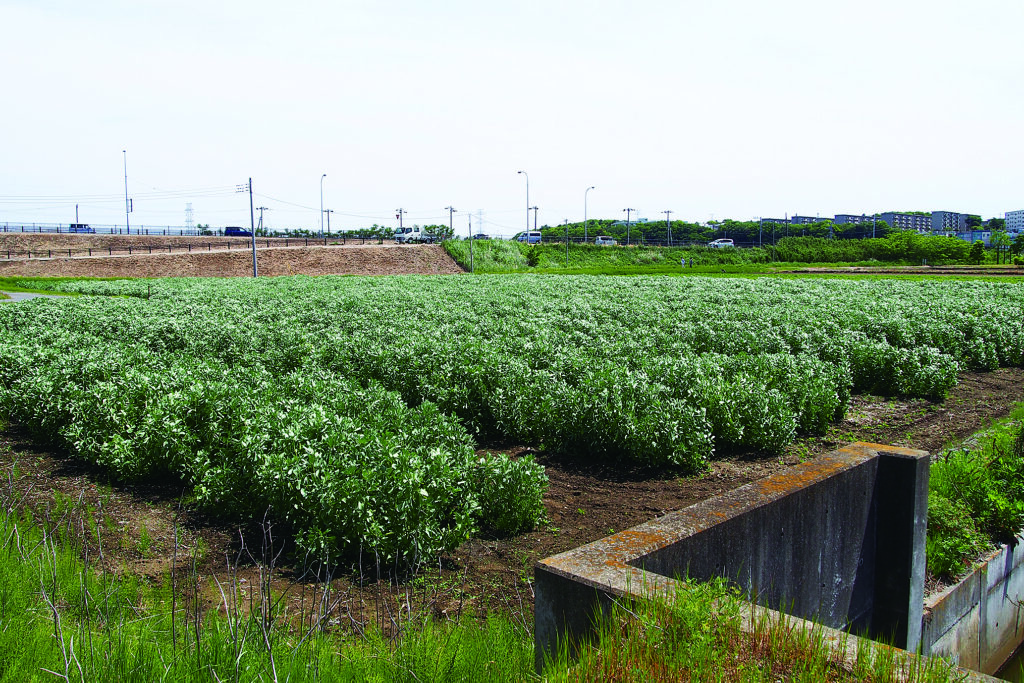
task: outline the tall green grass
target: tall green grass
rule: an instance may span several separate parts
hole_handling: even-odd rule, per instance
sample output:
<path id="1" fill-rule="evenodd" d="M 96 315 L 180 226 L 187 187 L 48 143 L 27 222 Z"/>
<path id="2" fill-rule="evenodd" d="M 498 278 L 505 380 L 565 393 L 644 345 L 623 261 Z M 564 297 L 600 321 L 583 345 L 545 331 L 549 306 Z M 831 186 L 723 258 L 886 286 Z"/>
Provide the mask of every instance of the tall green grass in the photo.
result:
<path id="1" fill-rule="evenodd" d="M 693 260 L 694 270 L 725 265 L 742 266 L 767 263 L 770 259 L 768 249 L 711 249 L 704 247 L 599 246 L 592 244 L 569 244 L 568 255 L 564 244 L 550 243 L 534 245 L 502 240 L 473 240 L 473 273 L 547 272 L 600 273 L 678 272 L 682 270 L 681 259 L 687 258 L 686 270 L 690 270 L 689 260 Z M 444 243 L 444 248 L 460 266 L 470 271 L 470 242 L 465 240 L 449 240 Z M 536 265 L 530 265 L 530 260 L 535 260 Z"/>
<path id="2" fill-rule="evenodd" d="M 931 467 L 927 545 L 927 560 L 929 572 L 938 577 L 954 580 L 976 557 L 995 543 L 1010 542 L 1024 527 L 1024 406 L 1019 406 L 1007 420 L 999 422 L 981 434 L 974 443 L 949 450 L 936 458 Z"/>
<path id="3" fill-rule="evenodd" d="M 523 625 L 506 616 L 493 616 L 485 621 L 441 622 L 402 614 L 403 636 L 395 640 L 372 626 L 359 635 L 339 635 L 284 613 L 276 597 L 262 592 L 254 609 L 238 603 L 238 585 L 226 586 L 221 612 L 196 608 L 195 602 L 175 600 L 168 586 L 145 586 L 130 574 L 105 572 L 82 560 L 73 538 L 79 533 L 97 533 L 92 522 L 70 516 L 40 520 L 14 512 L 9 498 L 0 515 L 0 683 L 55 680 L 102 682 L 199 681 L 479 681 L 521 681 L 532 677 L 533 659 L 532 639 Z"/>
<path id="4" fill-rule="evenodd" d="M 796 619 L 769 620 L 764 612 L 752 614 L 750 604 L 742 601 L 737 591 L 722 580 L 705 583 L 680 582 L 674 599 L 644 599 L 615 602 L 610 616 L 600 621 L 594 641 L 580 650 L 575 660 L 564 650 L 545 667 L 545 679 L 557 683 L 576 681 L 702 681 L 880 681 L 933 682 L 962 680 L 962 674 L 942 660 L 915 657 L 903 651 L 858 639 L 854 657 L 847 660 L 845 642 L 832 642 L 820 628 L 804 629 Z"/>

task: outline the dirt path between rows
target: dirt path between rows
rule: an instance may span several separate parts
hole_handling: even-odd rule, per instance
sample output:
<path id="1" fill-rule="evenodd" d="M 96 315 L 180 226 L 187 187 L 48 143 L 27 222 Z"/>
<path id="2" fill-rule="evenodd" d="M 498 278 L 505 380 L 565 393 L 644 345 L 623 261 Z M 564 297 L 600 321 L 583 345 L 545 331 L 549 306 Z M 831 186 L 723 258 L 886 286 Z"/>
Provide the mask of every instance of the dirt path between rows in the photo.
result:
<path id="1" fill-rule="evenodd" d="M 329 583 L 294 580 L 304 571 L 292 558 L 274 571 L 273 588 L 287 594 L 295 610 L 306 604 L 312 593 L 329 586 L 336 598 L 334 623 L 363 624 L 375 621 L 386 630 L 396 614 L 411 608 L 441 615 L 503 610 L 528 623 L 532 621 L 532 565 L 538 559 L 572 548 L 791 467 L 805 459 L 857 440 L 909 446 L 934 452 L 963 439 L 1011 411 L 1024 397 L 1024 369 L 1003 369 L 990 373 L 966 373 L 944 402 L 855 396 L 845 419 L 831 427 L 825 436 L 798 440 L 780 456 L 749 454 L 712 461 L 709 471 L 697 477 L 657 476 L 614 467 L 564 461 L 535 452 L 547 469 L 550 485 L 544 500 L 548 521 L 537 530 L 511 539 L 481 538 L 470 540 L 414 581 L 377 581 L 379 570 L 367 561 L 359 568 L 344 569 Z M 103 472 L 38 444 L 13 427 L 0 434 L 0 481 L 5 479 L 16 461 L 19 476 L 8 481 L 9 493 L 39 512 L 71 508 L 96 510 L 108 569 L 136 573 L 155 581 L 165 580 L 174 565 L 180 573 L 195 558 L 202 602 L 209 607 L 221 600 L 209 576 L 225 577 L 241 555 L 235 577 L 251 586 L 259 582 L 259 573 L 241 545 L 259 548 L 263 538 L 257 522 L 241 528 L 190 514 L 179 485 L 125 486 L 109 480 Z M 533 451 L 521 446 L 496 444 L 491 449 L 518 455 Z"/>

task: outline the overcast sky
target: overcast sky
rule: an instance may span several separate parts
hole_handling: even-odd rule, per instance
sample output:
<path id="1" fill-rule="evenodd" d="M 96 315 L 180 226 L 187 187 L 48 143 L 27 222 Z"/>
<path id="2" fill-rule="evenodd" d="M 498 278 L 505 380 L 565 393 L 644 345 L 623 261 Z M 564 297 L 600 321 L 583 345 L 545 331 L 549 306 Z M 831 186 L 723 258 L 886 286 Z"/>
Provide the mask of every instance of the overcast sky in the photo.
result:
<path id="1" fill-rule="evenodd" d="M 195 221 L 219 226 L 249 223 L 248 198 L 232 190 L 250 176 L 268 227 L 319 227 L 321 177 L 332 229 L 395 223 L 395 208 L 405 208 L 409 223 L 447 222 L 446 206 L 455 206 L 455 229 L 464 233 L 472 211 L 475 231 L 510 235 L 526 224 L 526 171 L 541 225 L 582 220 L 587 186 L 589 217 L 620 218 L 628 206 L 644 218 L 697 220 L 942 209 L 996 216 L 1024 206 L 1024 3 L 1019 0 L 864 0 L 857 2 L 719 0 L 490 2 L 260 2 L 0 0 L 3 101 L 0 105 L 0 221 L 72 221 L 77 202 L 82 222 L 124 224 L 124 149 L 134 225 L 184 225 L 186 202 L 192 202 Z"/>

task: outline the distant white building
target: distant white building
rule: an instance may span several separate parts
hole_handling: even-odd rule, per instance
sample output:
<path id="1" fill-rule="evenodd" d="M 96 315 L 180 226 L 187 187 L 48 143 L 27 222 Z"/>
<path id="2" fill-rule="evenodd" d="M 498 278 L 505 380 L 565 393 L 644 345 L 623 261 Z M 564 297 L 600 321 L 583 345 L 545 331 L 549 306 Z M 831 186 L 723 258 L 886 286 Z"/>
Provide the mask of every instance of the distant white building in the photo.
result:
<path id="1" fill-rule="evenodd" d="M 1015 233 L 1024 232 L 1024 209 L 1020 210 L 1005 212 L 1006 231 Z"/>

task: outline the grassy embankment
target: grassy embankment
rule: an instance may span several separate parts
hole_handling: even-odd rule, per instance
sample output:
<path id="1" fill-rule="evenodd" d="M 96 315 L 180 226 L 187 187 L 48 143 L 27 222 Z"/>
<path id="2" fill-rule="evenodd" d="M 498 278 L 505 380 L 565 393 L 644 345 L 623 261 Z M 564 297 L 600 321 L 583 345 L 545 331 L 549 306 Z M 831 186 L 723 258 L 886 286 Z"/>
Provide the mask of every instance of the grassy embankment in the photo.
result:
<path id="1" fill-rule="evenodd" d="M 476 273 L 547 273 L 620 275 L 665 274 L 675 275 L 737 273 L 767 273 L 812 267 L 892 267 L 921 265 L 922 261 L 909 246 L 903 250 L 876 254 L 887 257 L 883 260 L 867 258 L 875 254 L 845 243 L 834 244 L 812 238 L 788 238 L 787 243 L 774 247 L 735 249 L 712 249 L 705 247 L 599 246 L 591 244 L 570 244 L 567 252 L 564 244 L 552 243 L 533 245 L 501 240 L 478 240 L 473 242 L 472 270 Z M 461 267 L 470 270 L 470 242 L 463 240 L 451 240 L 444 243 L 445 249 Z M 959 258 L 936 252 L 939 256 L 924 260 L 933 265 L 963 263 Z M 1002 267 L 986 263 L 980 267 Z"/>

